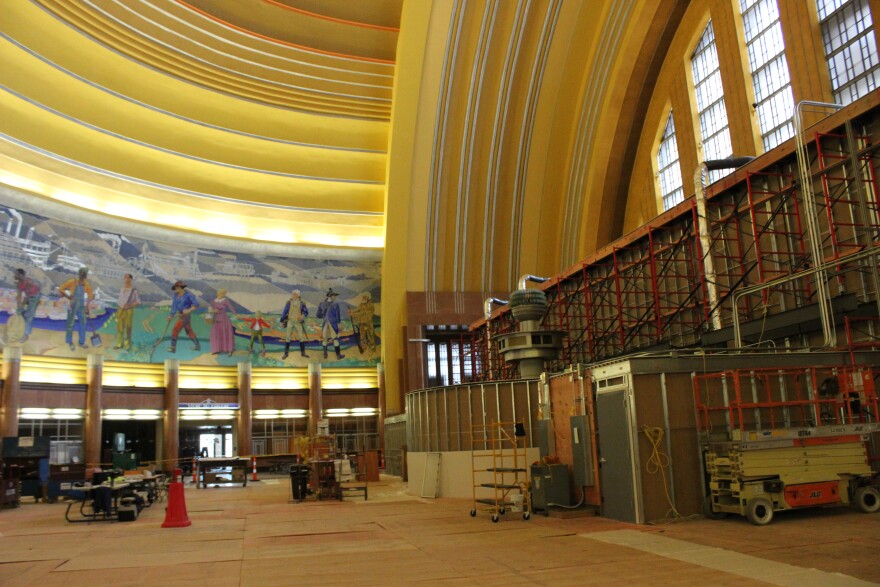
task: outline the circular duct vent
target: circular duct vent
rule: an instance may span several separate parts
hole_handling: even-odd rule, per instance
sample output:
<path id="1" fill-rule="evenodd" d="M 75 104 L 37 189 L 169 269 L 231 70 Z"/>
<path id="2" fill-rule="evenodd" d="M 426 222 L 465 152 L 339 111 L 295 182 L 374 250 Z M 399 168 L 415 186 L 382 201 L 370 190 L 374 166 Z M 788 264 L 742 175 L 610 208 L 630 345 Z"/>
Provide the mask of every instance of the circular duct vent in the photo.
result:
<path id="1" fill-rule="evenodd" d="M 528 290 L 524 289 L 511 292 L 509 299 L 509 306 L 514 317 L 519 322 L 530 320 L 540 320 L 544 315 L 547 309 L 548 305 L 545 292 L 540 290 Z"/>

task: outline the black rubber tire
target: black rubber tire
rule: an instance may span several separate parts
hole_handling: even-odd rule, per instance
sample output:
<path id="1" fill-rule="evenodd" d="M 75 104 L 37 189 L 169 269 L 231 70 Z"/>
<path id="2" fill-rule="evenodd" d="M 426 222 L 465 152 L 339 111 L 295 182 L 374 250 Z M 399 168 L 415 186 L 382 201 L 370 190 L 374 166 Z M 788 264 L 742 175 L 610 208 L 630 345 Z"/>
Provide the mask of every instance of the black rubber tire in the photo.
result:
<path id="1" fill-rule="evenodd" d="M 475 517 L 477 513 L 476 509 L 472 509 L 471 511 L 470 509 L 470 515 L 471 517 Z"/>
<path id="2" fill-rule="evenodd" d="M 505 515 L 506 511 L 503 507 L 499 509 L 499 514 L 501 515 Z"/>
<path id="3" fill-rule="evenodd" d="M 523 519 L 525 520 L 529 520 L 531 515 L 530 512 L 524 512 L 522 515 Z"/>
<path id="4" fill-rule="evenodd" d="M 746 517 L 753 525 L 762 526 L 768 525 L 773 520 L 774 512 L 772 503 L 769 499 L 758 497 L 749 501 L 746 510 Z"/>
<path id="5" fill-rule="evenodd" d="M 718 512 L 714 511 L 712 507 L 713 503 L 710 495 L 704 499 L 702 506 L 702 512 L 705 517 L 709 519 L 718 520 L 723 519 L 727 517 L 727 512 Z"/>
<path id="6" fill-rule="evenodd" d="M 860 510 L 865 513 L 875 513 L 880 511 L 880 492 L 876 487 L 870 486 L 863 486 L 856 490 L 854 497 L 855 503 Z"/>
<path id="7" fill-rule="evenodd" d="M 493 514 L 492 517 L 492 522 L 494 523 L 498 523 L 500 519 L 500 518 L 497 514 Z"/>

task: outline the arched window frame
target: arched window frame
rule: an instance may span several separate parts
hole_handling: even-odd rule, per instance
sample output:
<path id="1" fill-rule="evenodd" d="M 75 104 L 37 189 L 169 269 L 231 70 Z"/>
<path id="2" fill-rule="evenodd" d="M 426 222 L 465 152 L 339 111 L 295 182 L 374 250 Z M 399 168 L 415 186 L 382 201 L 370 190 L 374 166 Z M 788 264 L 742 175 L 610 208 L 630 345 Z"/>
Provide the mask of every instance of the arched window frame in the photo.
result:
<path id="1" fill-rule="evenodd" d="M 691 67 L 693 78 L 693 89 L 696 99 L 696 106 L 703 160 L 723 159 L 732 156 L 732 146 L 729 128 L 729 123 L 724 96 L 719 60 L 712 21 L 710 19 L 691 56 Z M 709 174 L 710 181 L 714 182 L 731 173 L 731 169 L 712 170 Z"/>
<path id="2" fill-rule="evenodd" d="M 880 84 L 880 66 L 869 0 L 816 0 L 816 5 L 834 99 L 836 103 L 846 105 L 877 89 Z"/>
<path id="3" fill-rule="evenodd" d="M 789 69 L 785 51 L 781 21 L 778 6 L 778 0 L 739 0 L 743 31 L 743 39 L 746 47 L 755 101 L 753 105 L 755 109 L 764 151 L 768 151 L 795 135 L 792 120 L 794 112 L 794 100 Z"/>
<path id="4" fill-rule="evenodd" d="M 684 200 L 683 182 L 680 168 L 677 141 L 675 130 L 673 113 L 670 109 L 659 143 L 656 155 L 657 179 L 663 211 L 668 210 Z"/>

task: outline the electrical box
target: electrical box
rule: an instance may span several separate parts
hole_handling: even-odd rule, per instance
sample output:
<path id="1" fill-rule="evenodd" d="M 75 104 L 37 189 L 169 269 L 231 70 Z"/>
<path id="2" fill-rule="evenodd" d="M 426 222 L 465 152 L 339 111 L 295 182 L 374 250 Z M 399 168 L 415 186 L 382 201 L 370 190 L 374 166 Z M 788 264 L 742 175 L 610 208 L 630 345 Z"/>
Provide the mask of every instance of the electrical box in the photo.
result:
<path id="1" fill-rule="evenodd" d="M 531 504 L 533 510 L 542 510 L 546 514 L 552 505 L 566 506 L 570 505 L 570 490 L 568 466 L 564 464 L 531 465 Z"/>
<path id="2" fill-rule="evenodd" d="M 577 488 L 595 485 L 593 465 L 593 452 L 591 432 L 589 421 L 586 415 L 580 415 L 570 417 L 571 436 L 573 460 L 573 471 L 574 483 Z"/>

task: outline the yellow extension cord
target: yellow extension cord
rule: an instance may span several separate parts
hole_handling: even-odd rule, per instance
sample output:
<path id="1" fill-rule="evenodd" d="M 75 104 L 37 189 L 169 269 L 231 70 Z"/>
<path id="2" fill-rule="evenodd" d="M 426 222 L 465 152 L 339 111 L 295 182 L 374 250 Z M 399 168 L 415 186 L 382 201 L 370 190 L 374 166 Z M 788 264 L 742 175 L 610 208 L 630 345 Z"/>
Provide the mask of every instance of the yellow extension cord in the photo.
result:
<path id="1" fill-rule="evenodd" d="M 657 427 L 642 426 L 641 431 L 646 435 L 652 446 L 652 452 L 650 457 L 646 463 L 646 471 L 653 475 L 659 472 L 662 477 L 663 486 L 667 501 L 670 506 L 665 515 L 665 520 L 676 520 L 682 518 L 671 498 L 669 493 L 668 484 L 665 472 L 669 465 L 669 457 L 663 452 L 660 449 L 664 434 L 664 429 Z"/>

